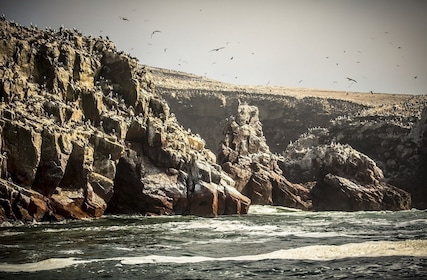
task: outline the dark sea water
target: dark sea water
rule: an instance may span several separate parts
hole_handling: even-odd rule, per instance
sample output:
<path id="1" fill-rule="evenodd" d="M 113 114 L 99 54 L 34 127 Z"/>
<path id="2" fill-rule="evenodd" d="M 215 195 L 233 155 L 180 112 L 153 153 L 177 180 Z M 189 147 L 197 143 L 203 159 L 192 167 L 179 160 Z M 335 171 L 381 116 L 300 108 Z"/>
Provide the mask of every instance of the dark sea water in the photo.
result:
<path id="1" fill-rule="evenodd" d="M 0 227 L 0 279 L 226 279 L 427 279 L 427 211 L 416 210 L 393 212 L 313 212 L 297 211 L 281 207 L 251 206 L 250 214 L 243 216 L 227 216 L 215 218 L 204 218 L 184 216 L 151 217 L 135 216 L 105 216 L 99 219 L 48 224 L 38 224 Z"/>

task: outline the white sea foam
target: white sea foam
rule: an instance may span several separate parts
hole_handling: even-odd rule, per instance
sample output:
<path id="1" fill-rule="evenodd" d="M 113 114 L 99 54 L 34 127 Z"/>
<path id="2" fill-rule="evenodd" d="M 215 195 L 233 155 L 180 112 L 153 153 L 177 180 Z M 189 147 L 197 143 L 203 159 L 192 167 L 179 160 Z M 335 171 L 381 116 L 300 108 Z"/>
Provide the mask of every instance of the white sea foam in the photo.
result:
<path id="1" fill-rule="evenodd" d="M 81 250 L 74 249 L 70 250 L 61 250 L 58 252 L 64 254 L 69 255 L 82 255 L 85 253 Z"/>
<path id="2" fill-rule="evenodd" d="M 297 212 L 302 212 L 302 210 L 298 209 L 285 207 L 281 206 L 258 205 L 257 205 L 251 205 L 248 212 L 249 215 L 255 214 L 260 215 L 276 215 L 281 213 L 286 214 Z"/>
<path id="3" fill-rule="evenodd" d="M 14 264 L 0 264 L 0 271 L 7 272 L 32 272 L 50 270 L 60 269 L 79 264 L 89 262 L 91 261 L 85 261 L 74 258 L 51 258 L 41 261 L 32 263 Z"/>
<path id="4" fill-rule="evenodd" d="M 173 229 L 176 231 L 186 232 L 190 231 L 211 232 L 216 232 L 220 235 L 229 234 L 235 234 L 241 237 L 246 236 L 259 237 L 263 240 L 272 237 L 281 237 L 292 236 L 316 238 L 335 237 L 351 237 L 355 235 L 347 232 L 327 231 L 313 231 L 313 229 L 306 229 L 303 222 L 301 226 L 293 225 L 292 226 L 286 225 L 263 224 L 263 225 L 251 223 L 246 220 L 228 220 L 214 219 L 208 220 L 194 220 L 187 222 L 174 222 L 163 225 L 167 231 Z M 310 226 L 314 226 L 324 229 L 330 224 L 330 221 L 323 221 L 313 221 L 307 222 Z M 212 243 L 211 240 L 204 240 L 203 243 Z M 229 238 L 223 242 L 232 242 L 232 239 Z"/>
<path id="5" fill-rule="evenodd" d="M 0 237 L 3 236 L 14 236 L 24 234 L 24 232 L 12 231 L 3 231 L 0 233 Z"/>
<path id="6" fill-rule="evenodd" d="M 427 258 L 427 240 L 406 240 L 404 241 L 371 241 L 360 243 L 349 243 L 341 245 L 315 245 L 283 250 L 279 250 L 264 254 L 248 255 L 229 257 L 182 256 L 170 256 L 152 255 L 132 257 L 123 257 L 100 259 L 83 260 L 75 258 L 53 258 L 34 263 L 16 264 L 0 264 L 0 271 L 7 272 L 30 272 L 65 268 L 71 266 L 85 263 L 111 261 L 117 261 L 124 265 L 134 265 L 156 263 L 160 264 L 165 263 L 176 263 L 180 264 L 206 262 L 213 261 L 217 262 L 238 261 L 258 261 L 274 259 L 289 260 L 309 260 L 324 261 L 348 258 L 373 257 L 402 256 L 411 256 Z"/>
<path id="7" fill-rule="evenodd" d="M 427 257 L 427 240 L 409 240 L 407 241 L 374 241 L 359 243 L 350 243 L 338 246 L 334 245 L 316 245 L 297 248 L 284 250 L 279 250 L 264 254 L 236 256 L 237 257 L 222 257 L 218 258 L 198 256 L 181 256 L 177 257 L 153 255 L 138 257 L 129 257 L 121 259 L 121 263 L 131 265 L 149 263 L 193 263 L 209 261 L 258 261 L 272 259 L 297 260 L 316 260 L 321 261 L 341 259 L 346 258 L 369 257 L 404 256 L 408 256 Z"/>

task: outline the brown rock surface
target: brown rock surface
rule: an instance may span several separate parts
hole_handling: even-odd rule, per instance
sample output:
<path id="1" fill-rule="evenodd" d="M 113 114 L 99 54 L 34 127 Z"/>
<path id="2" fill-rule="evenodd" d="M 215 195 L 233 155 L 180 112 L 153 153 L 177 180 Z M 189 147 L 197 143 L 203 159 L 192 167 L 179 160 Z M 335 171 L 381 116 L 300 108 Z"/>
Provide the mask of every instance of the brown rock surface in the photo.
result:
<path id="1" fill-rule="evenodd" d="M 253 204 L 272 205 L 278 205 L 303 209 L 307 210 L 311 208 L 311 204 L 309 198 L 309 190 L 299 185 L 291 183 L 282 176 L 282 172 L 277 164 L 277 157 L 271 153 L 266 143 L 258 116 L 258 108 L 254 106 L 250 106 L 246 104 L 242 104 L 238 106 L 238 113 L 236 118 L 230 118 L 224 130 L 225 138 L 221 145 L 218 157 L 218 162 L 222 167 L 236 182 L 236 189 L 251 199 Z"/>
<path id="2" fill-rule="evenodd" d="M 349 146 L 335 143 L 327 144 L 319 144 L 319 139 L 313 134 L 306 134 L 295 142 L 289 145 L 279 163 L 286 176 L 291 180 L 307 185 L 315 185 L 311 190 L 311 196 L 314 210 L 330 210 L 351 211 L 374 210 L 406 210 L 411 208 L 411 198 L 410 194 L 385 182 L 383 172 L 372 159 Z M 326 131 L 318 128 L 317 133 L 321 135 Z"/>
<path id="3" fill-rule="evenodd" d="M 1 19 L 0 24 L 0 115 L 1 138 L 0 173 L 2 180 L 0 215 L 2 220 L 29 220 L 76 219 L 101 216 L 106 211 L 114 213 L 163 214 L 187 214 L 213 216 L 224 214 L 246 213 L 250 203 L 249 199 L 233 191 L 234 182 L 215 164 L 215 155 L 205 148 L 205 141 L 182 127 L 170 111 L 168 104 L 156 94 L 150 75 L 145 68 L 133 57 L 117 50 L 112 42 L 99 38 L 86 37 L 76 30 L 62 28 L 58 31 L 50 29 L 43 31 L 33 27 L 25 27 Z M 213 196 L 203 196 L 195 186 L 209 186 Z M 195 207 L 203 203 L 204 209 Z M 193 169 L 196 161 L 199 169 Z"/>
<path id="4" fill-rule="evenodd" d="M 382 169 L 386 181 L 411 193 L 414 208 L 427 209 L 427 195 L 426 178 L 427 158 L 420 140 L 421 122 L 421 113 L 427 106 L 427 95 L 393 94 L 362 92 L 340 92 L 327 90 L 260 86 L 231 85 L 186 73 L 158 68 L 150 67 L 152 79 L 157 88 L 161 89 L 160 93 L 169 103 L 171 110 L 180 122 L 206 139 L 206 146 L 214 150 L 221 141 L 221 133 L 225 124 L 224 120 L 235 114 L 239 101 L 258 106 L 259 118 L 263 125 L 263 132 L 267 143 L 273 153 L 282 153 L 288 145 L 310 130 L 319 127 L 327 129 L 327 134 L 321 139 L 320 144 L 328 144 L 332 142 L 347 144 L 371 158 Z"/>
<path id="5" fill-rule="evenodd" d="M 387 184 L 369 184 L 361 185 L 348 179 L 328 173 L 316 185 L 312 190 L 313 208 L 319 211 L 325 210 L 354 211 L 385 210 L 407 210 L 411 208 L 411 199 L 410 194 L 402 190 Z"/>

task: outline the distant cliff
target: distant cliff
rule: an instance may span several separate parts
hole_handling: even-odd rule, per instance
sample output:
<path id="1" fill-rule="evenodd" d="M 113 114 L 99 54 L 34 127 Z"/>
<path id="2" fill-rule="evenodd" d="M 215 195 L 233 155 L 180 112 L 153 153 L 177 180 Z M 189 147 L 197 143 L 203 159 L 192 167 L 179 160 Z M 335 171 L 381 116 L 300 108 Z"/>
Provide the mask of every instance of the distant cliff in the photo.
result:
<path id="1" fill-rule="evenodd" d="M 319 90 L 282 88 L 263 86 L 239 86 L 223 84 L 215 81 L 185 73 L 150 67 L 154 84 L 161 96 L 165 98 L 179 121 L 194 132 L 199 134 L 205 139 L 209 148 L 215 151 L 219 150 L 225 121 L 236 114 L 239 102 L 257 106 L 259 110 L 259 117 L 267 143 L 271 151 L 278 154 L 283 154 L 290 144 L 309 132 L 312 128 L 324 128 L 328 131 L 319 138 L 318 145 L 334 142 L 348 145 L 372 158 L 384 173 L 384 180 L 412 194 L 412 207 L 427 209 L 427 165 L 426 142 L 421 141 L 427 134 L 425 111 L 427 106 L 427 95 L 404 95 L 373 93 L 338 92 Z M 291 175 L 292 171 L 283 170 L 285 177 L 294 182 L 310 181 L 311 178 L 296 178 Z"/>

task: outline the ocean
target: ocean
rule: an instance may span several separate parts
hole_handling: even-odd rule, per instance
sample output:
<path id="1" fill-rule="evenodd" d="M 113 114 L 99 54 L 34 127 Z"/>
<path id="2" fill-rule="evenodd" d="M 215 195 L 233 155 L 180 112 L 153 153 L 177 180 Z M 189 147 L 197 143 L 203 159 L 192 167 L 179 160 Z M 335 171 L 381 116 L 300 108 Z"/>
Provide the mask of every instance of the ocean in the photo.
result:
<path id="1" fill-rule="evenodd" d="M 427 279 L 427 211 L 417 210 L 402 211 L 348 212 L 309 212 L 280 207 L 252 205 L 248 215 L 238 216 L 222 216 L 215 218 L 204 218 L 192 216 L 163 216 L 151 217 L 134 215 L 130 216 L 108 215 L 95 219 L 54 223 L 39 223 L 28 225 L 3 225 L 0 229 L 0 279 L 223 279 Z"/>

